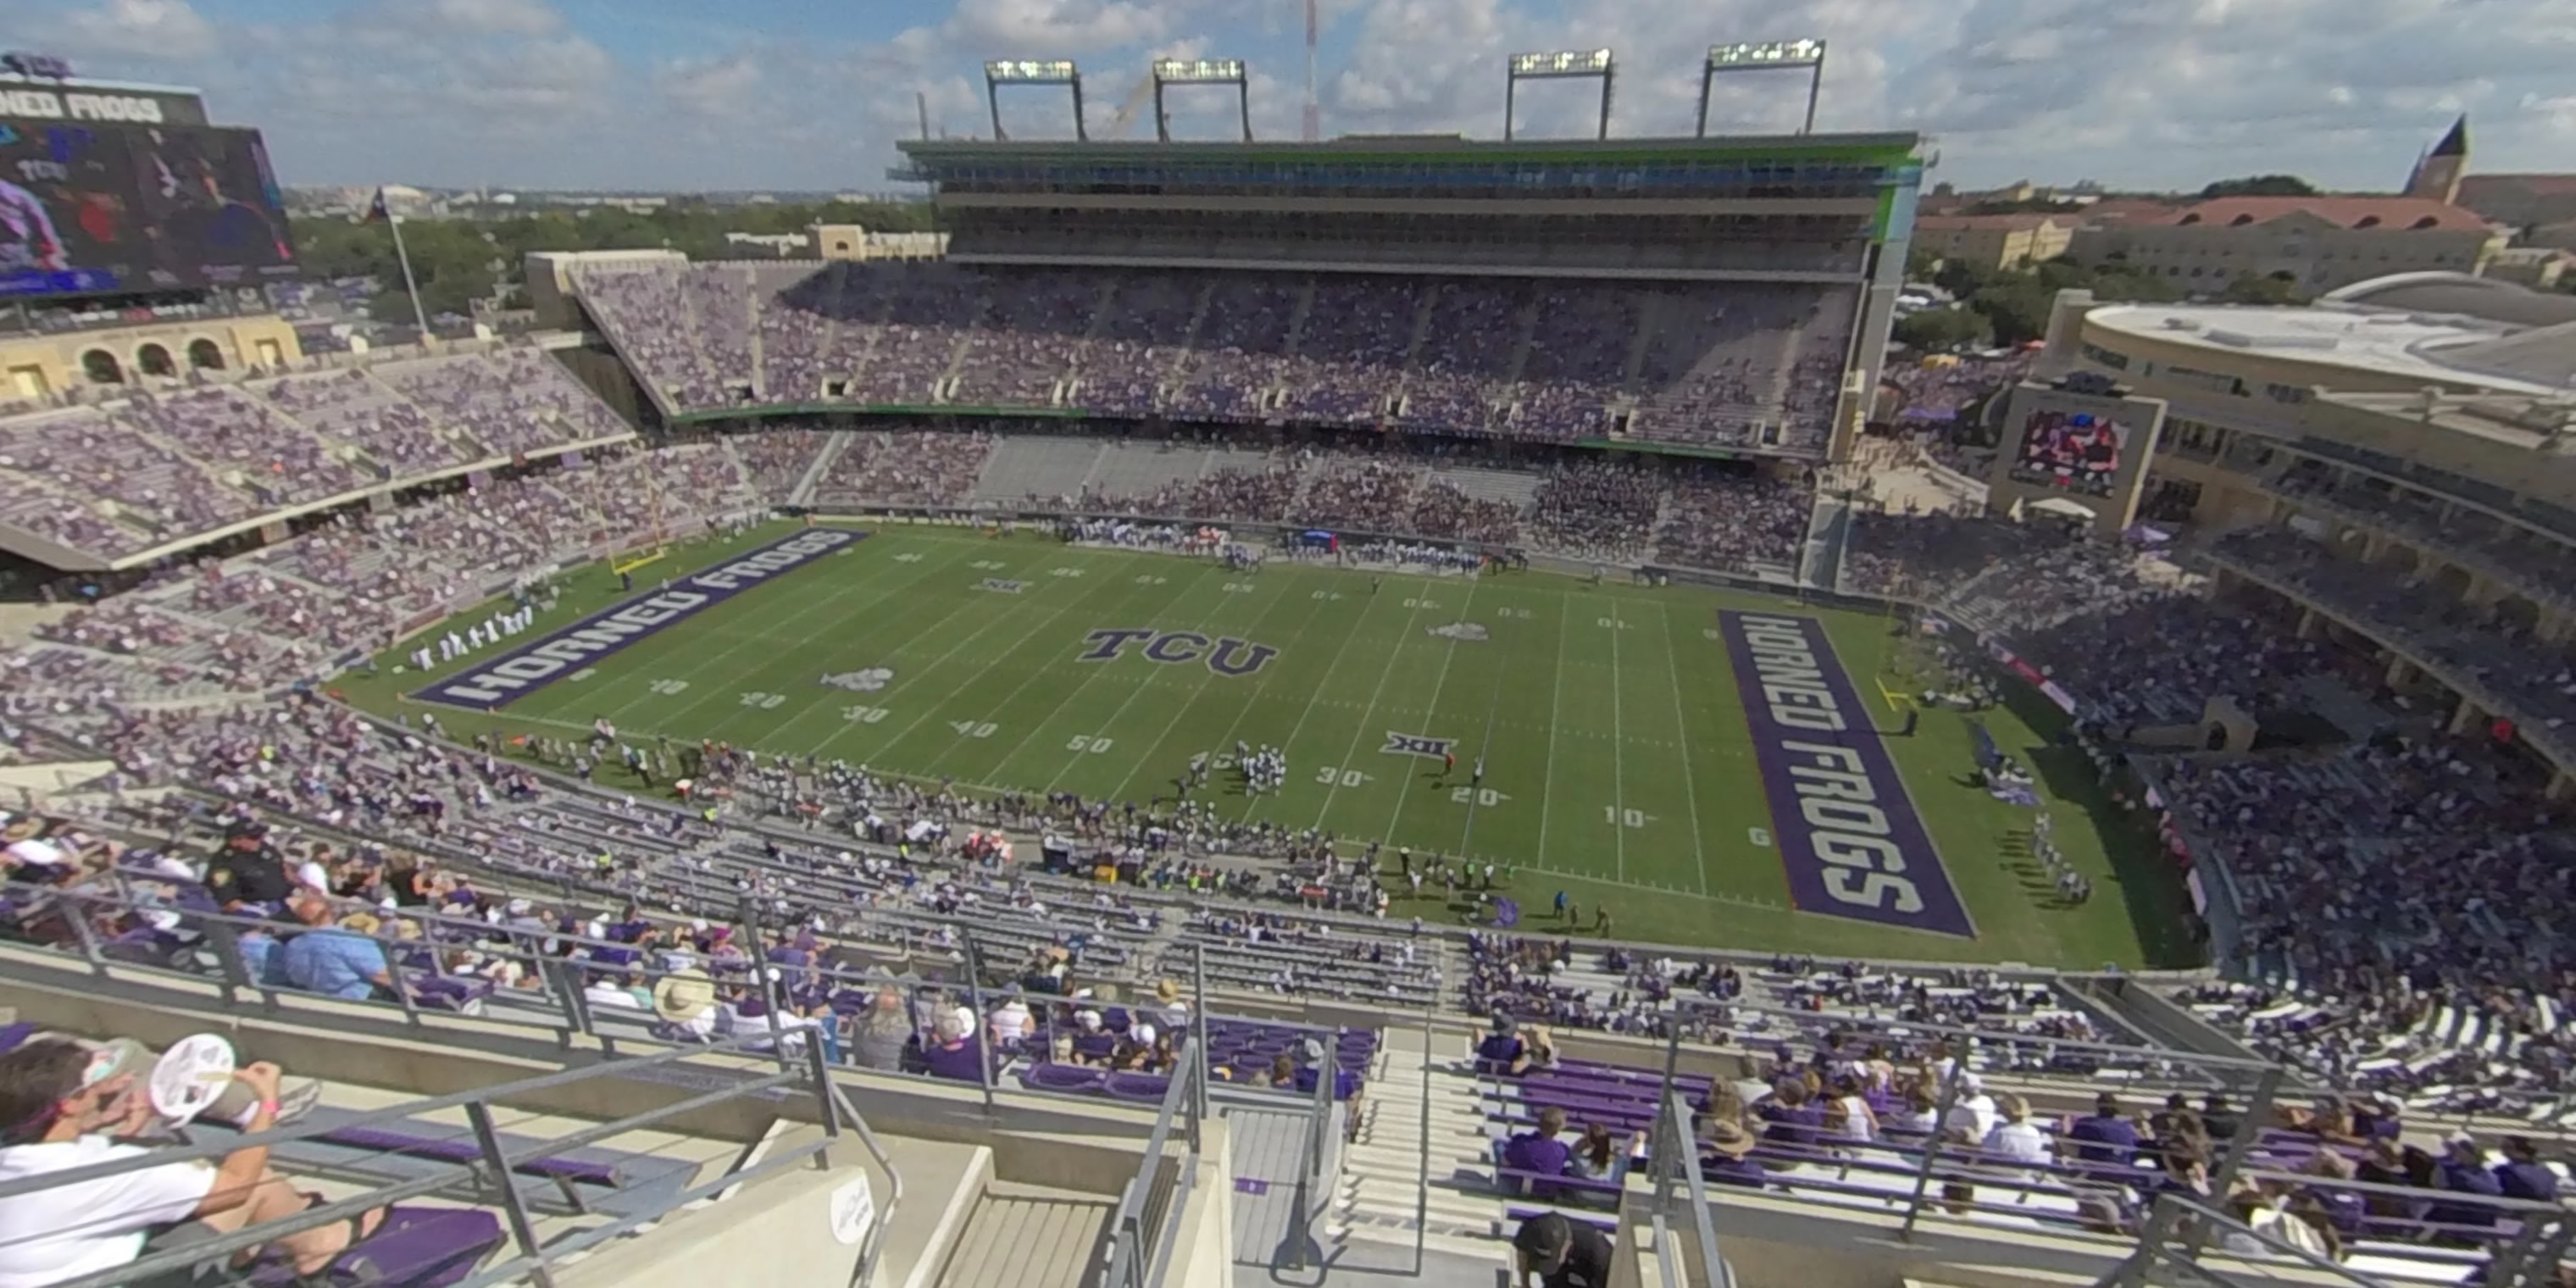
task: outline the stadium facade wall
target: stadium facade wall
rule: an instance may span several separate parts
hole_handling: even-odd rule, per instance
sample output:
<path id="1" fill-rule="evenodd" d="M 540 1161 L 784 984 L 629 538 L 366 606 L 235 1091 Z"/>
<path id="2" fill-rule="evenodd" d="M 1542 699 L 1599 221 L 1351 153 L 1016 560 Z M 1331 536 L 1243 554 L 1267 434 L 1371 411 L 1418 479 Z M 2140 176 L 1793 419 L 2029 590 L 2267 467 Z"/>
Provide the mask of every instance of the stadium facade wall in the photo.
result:
<path id="1" fill-rule="evenodd" d="M 141 373 L 156 366 L 147 360 L 155 349 L 169 371 L 180 374 L 209 365 L 230 372 L 256 367 L 276 369 L 300 364 L 305 356 L 294 329 L 274 315 L 208 318 L 0 339 L 0 401 L 45 399 L 71 390 L 140 387 Z M 121 381 L 93 380 L 88 367 L 102 359 L 113 362 Z"/>

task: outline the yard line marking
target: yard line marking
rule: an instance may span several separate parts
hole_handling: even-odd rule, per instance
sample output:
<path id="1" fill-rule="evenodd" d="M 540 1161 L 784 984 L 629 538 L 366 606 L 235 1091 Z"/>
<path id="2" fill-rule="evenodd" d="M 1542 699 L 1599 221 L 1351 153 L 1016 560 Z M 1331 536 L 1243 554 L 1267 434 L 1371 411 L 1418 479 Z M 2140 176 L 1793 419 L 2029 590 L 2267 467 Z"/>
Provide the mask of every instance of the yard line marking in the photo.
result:
<path id="1" fill-rule="evenodd" d="M 1136 700 L 1152 686 L 1155 676 L 1151 669 L 1144 674 L 1138 677 L 1139 681 L 1128 695 L 1101 725 L 1102 728 L 1114 727 L 1125 712 Z M 1198 620 L 1192 623 L 1194 633 L 1204 634 L 1206 629 L 1214 620 L 1223 615 L 1233 595 L 1222 593 L 1215 597 L 1209 610 L 1199 616 Z M 1047 794 L 1052 794 L 1056 787 L 1075 766 L 1082 762 L 1078 754 L 1067 759 L 1065 763 L 1048 782 L 1042 791 Z M 1180 713 L 1185 715 L 1191 704 L 1195 702 L 1197 696 L 1194 692 L 1189 702 L 1183 702 Z M 1106 674 L 1113 663 L 1103 663 L 1094 674 Z M 1210 571 L 1226 568 L 1222 563 L 1212 563 Z M 1186 590 L 1182 596 L 1172 601 L 1175 605 L 1187 597 Z M 1268 605 L 1272 606 L 1281 601 L 1274 599 L 1263 609 L 1266 615 Z M 1153 749 L 1153 745 L 1149 745 L 1142 750 L 1149 754 Z M 1134 771 L 1132 765 L 1128 777 L 1132 779 Z M 1195 589 L 1197 582 L 1193 581 L 1190 588 Z M 1122 780 L 1120 791 L 1124 790 L 1125 784 Z M 1180 717 L 1176 715 L 1173 723 L 1177 723 Z M 1206 573 L 1204 572 L 1199 580 L 1204 580 Z M 1260 618 L 1255 617 L 1256 624 Z"/>
<path id="2" fill-rule="evenodd" d="M 1445 686 L 1446 676 L 1454 661 L 1459 641 L 1452 635 L 1444 652 L 1443 665 L 1432 692 L 1427 710 L 1436 713 L 1439 695 Z M 1402 776 L 1397 799 L 1383 841 L 1391 843 L 1412 783 L 1419 775 L 1409 772 Z M 1472 618 L 1472 602 L 1479 583 L 1471 580 L 1468 584 L 1468 592 L 1457 619 L 1464 622 Z M 1326 804 L 1329 809 L 1332 793 L 1328 791 Z M 1471 791 L 1469 804 L 1472 811 L 1474 795 Z M 1477 753 L 1481 758 L 1484 750 L 1480 744 Z"/>
<path id="3" fill-rule="evenodd" d="M 1543 863 L 1546 852 L 1547 826 L 1551 803 L 1554 797 L 1553 778 L 1556 761 L 1554 755 L 1559 717 L 1565 640 L 1573 616 L 1571 596 L 1560 590 L 1560 638 L 1557 656 L 1550 667 L 1551 685 L 1551 705 L 1546 730 L 1548 736 L 1542 795 L 1542 813 L 1538 836 L 1537 861 Z"/>
<path id="4" fill-rule="evenodd" d="M 1212 676 L 1198 682 L 1189 704 L 1184 705 L 1153 743 L 1148 744 L 1110 799 L 1121 797 L 1147 760 L 1166 741 L 1195 704 L 1216 682 Z M 1229 726 L 1216 740 L 1212 751 L 1220 750 L 1230 743 L 1243 721 L 1258 704 L 1273 679 L 1286 668 L 1266 666 L 1264 674 Z M 1322 612 L 1325 601 L 1308 597 L 1309 611 L 1289 641 L 1291 647 L 1300 642 Z M 1281 604 L 1294 601 L 1297 596 L 1286 594 L 1272 600 L 1254 622 L 1257 627 Z"/>
<path id="5" fill-rule="evenodd" d="M 1505 677 L 1511 668 L 1505 665 L 1497 665 L 1494 684 L 1489 696 L 1488 718 L 1477 749 L 1478 763 L 1481 763 L 1490 745 L 1499 710 L 1499 695 Z M 1470 792 L 1467 814 L 1458 848 L 1462 855 L 1467 851 L 1482 791 Z"/>
<path id="6" fill-rule="evenodd" d="M 1665 619 L 1664 638 L 1677 722 L 1681 732 L 1679 744 L 1681 766 L 1684 770 L 1695 861 L 1701 893 L 1707 893 L 1706 856 L 1699 821 L 1698 784 L 1692 770 L 1687 726 L 1682 717 L 1684 699 L 1678 675 L 1677 646 L 1674 642 L 1671 613 L 1658 603 L 1658 610 Z"/>
<path id="7" fill-rule="evenodd" d="M 1085 678 L 1067 687 L 1059 699 L 1031 724 L 1029 731 L 998 760 L 990 772 L 997 777 L 1031 744 L 1044 729 L 1071 701 L 1103 675 L 1108 674 L 1108 662 L 1090 666 Z M 1212 574 L 1220 570 L 1222 565 L 1211 561 L 1198 576 L 1183 583 L 1178 591 L 1153 611 L 1158 614 L 1181 602 Z M 1007 709 L 1009 701 L 1014 699 L 1041 675 L 1050 672 L 1051 667 L 1040 667 L 1011 691 L 999 708 Z M 986 671 L 1037 638 L 1039 631 L 1032 629 L 1029 638 L 988 664 Z M 1119 612 L 1124 613 L 1127 602 L 1135 596 L 1135 588 L 1132 581 L 1119 597 Z M 1141 692 L 1146 683 L 1154 677 L 1149 673 L 1138 677 L 1137 691 Z M 933 760 L 934 764 L 956 749 L 953 745 Z M 952 690 L 952 694 L 969 686 L 961 685 Z"/>
<path id="8" fill-rule="evenodd" d="M 1612 625 L 1611 634 L 1613 701 L 1614 808 L 1620 808 L 1624 819 L 1624 769 L 1621 749 L 1624 743 L 1622 723 L 1619 660 L 1619 637 L 1624 629 L 1624 621 L 1619 617 L 1618 602 L 1614 597 L 1609 603 Z M 1624 882 L 1624 826 L 1613 826 L 1615 875 Z"/>
<path id="9" fill-rule="evenodd" d="M 912 723 L 878 746 L 875 754 L 881 754 L 899 745 L 903 739 L 937 713 L 941 705 L 970 688 L 995 667 L 1038 639 L 1045 629 L 1066 613 L 1090 601 L 1092 597 L 1085 593 L 1077 593 L 1061 607 L 1048 614 L 1042 622 L 1030 628 L 1018 643 L 991 658 L 973 675 L 963 682 L 947 686 L 941 699 L 925 704 L 924 710 Z M 980 636 L 993 625 L 1014 619 L 1008 611 L 959 641 L 918 674 L 928 674 L 966 643 Z M 924 768 L 926 773 L 958 748 L 952 744 L 933 757 Z M 1030 677 L 1012 690 L 1010 696 L 1014 697 L 1047 668 L 1034 668 Z M 1036 733 L 1033 726 L 1031 733 L 1002 760 L 1004 764 Z M 1132 585 L 1118 596 L 1122 606 L 1133 593 Z M 1062 549 L 1052 549 L 1044 558 L 1065 557 Z M 1085 554 L 1070 557 L 1089 563 Z"/>
<path id="10" fill-rule="evenodd" d="M 1350 647 L 1361 636 L 1369 612 L 1380 599 L 1373 592 L 1358 618 L 1353 620 L 1340 645 L 1317 681 L 1316 692 L 1338 672 L 1339 663 Z M 1312 696 L 1287 737 L 1276 744 L 1284 756 L 1318 705 L 1331 705 L 1331 700 L 1324 700 L 1317 696 Z M 1258 793 L 1248 793 L 1245 807 L 1236 822 L 1248 822 L 1263 800 Z M 1409 637 L 1412 622 L 1422 600 L 1415 596 L 1416 609 L 1408 610 L 1405 631 L 1399 636 L 1398 649 L 1403 637 Z M 1390 667 L 1396 650 L 1390 649 Z M 1346 753 L 1344 760 L 1348 761 L 1350 753 Z"/>
<path id="11" fill-rule="evenodd" d="M 885 647 L 869 655 L 868 660 L 871 664 L 904 656 L 907 651 L 942 628 L 949 620 L 981 603 L 977 595 L 960 595 L 954 604 L 930 621 L 915 626 Z M 825 700 L 817 702 L 761 736 L 767 740 L 777 740 L 807 716 L 836 710 L 836 702 Z M 845 724 L 805 751 L 806 756 L 814 756 L 850 732 L 850 727 Z M 1051 552 L 1037 555 L 1026 565 L 1008 570 L 1015 574 L 1026 575 L 1036 565 L 1054 557 Z M 836 644 L 835 658 L 846 654 L 848 644 L 875 638 L 871 631 L 855 639 Z M 990 546 L 979 542 L 960 542 L 964 553 L 972 554 L 979 550 L 990 553 Z M 965 634 L 967 639 L 975 638 L 995 623 L 988 622 Z M 944 654 L 921 669 L 925 672 L 946 658 Z M 1009 610 L 1004 610 L 995 621 L 1008 619 Z"/>
<path id="12" fill-rule="evenodd" d="M 908 634 L 901 643 L 883 652 L 879 657 L 892 657 L 900 654 L 902 650 L 943 623 L 977 603 L 975 596 L 968 595 L 959 597 L 957 601 L 929 625 Z M 799 713 L 798 717 L 792 717 L 788 720 L 757 736 L 764 739 L 774 739 L 783 730 L 796 722 L 807 711 Z M 707 736 L 712 737 L 742 713 L 737 712 L 732 715 L 719 720 Z M 829 709 L 832 704 L 828 702 L 817 702 L 816 707 L 820 709 Z M 844 614 L 838 620 L 845 621 L 856 614 Z M 982 628 L 975 632 L 969 632 L 966 638 L 973 638 Z M 1042 561 L 1047 556 L 1041 555 L 1031 563 Z M 809 756 L 820 747 L 808 751 Z M 969 546 L 966 551 L 971 553 L 973 547 Z M 1025 569 L 1016 569 L 1013 571 L 1025 571 Z M 763 635 L 764 639 L 773 637 Z M 928 580 L 926 575 L 923 582 Z"/>
<path id="13" fill-rule="evenodd" d="M 1417 595 L 1411 601 L 1416 606 L 1408 610 L 1405 627 L 1393 646 L 1389 648 L 1387 663 L 1374 687 L 1366 711 L 1373 712 L 1388 680 L 1391 676 L 1396 660 L 1400 655 L 1403 645 L 1412 638 L 1414 621 L 1421 610 L 1421 606 L 1429 601 Z M 1351 743 L 1339 763 L 1348 765 L 1367 736 L 1371 723 L 1368 715 L 1364 714 L 1362 720 L 1356 729 Z M 1328 789 L 1324 803 L 1311 827 L 1320 830 L 1339 789 L 1339 777 Z M 1405 770 L 1405 778 L 1408 784 L 1413 774 L 1413 768 L 1408 764 Z M 1473 587 L 1471 582 L 1469 595 L 1472 599 Z M 1444 674 L 1447 665 L 1444 660 Z"/>
<path id="14" fill-rule="evenodd" d="M 694 683 L 700 676 L 723 666 L 745 649 L 786 638 L 787 629 L 814 613 L 844 602 L 840 595 L 825 595 L 768 629 L 752 632 L 743 640 L 703 658 L 674 677 Z M 915 590 L 947 565 L 932 564 L 913 580 L 885 589 L 866 605 L 848 610 L 843 619 L 878 606 L 900 594 Z M 675 724 L 719 695 L 721 689 L 712 689 L 655 723 Z M 612 724 L 625 713 L 661 695 L 650 692 L 609 712 Z M 707 619 L 722 628 L 723 616 Z M 889 570 L 904 567 L 887 560 Z M 874 584 L 873 576 L 860 585 Z M 714 734 L 712 726 L 705 736 Z M 719 719 L 717 728 L 726 722 Z"/>

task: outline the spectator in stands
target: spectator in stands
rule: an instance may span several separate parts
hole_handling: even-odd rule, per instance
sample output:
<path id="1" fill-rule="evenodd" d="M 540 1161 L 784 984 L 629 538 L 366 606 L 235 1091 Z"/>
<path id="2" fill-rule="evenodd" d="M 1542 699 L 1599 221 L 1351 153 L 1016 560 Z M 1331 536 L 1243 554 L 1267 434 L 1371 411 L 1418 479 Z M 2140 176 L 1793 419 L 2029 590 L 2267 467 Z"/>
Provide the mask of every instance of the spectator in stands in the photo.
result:
<path id="1" fill-rule="evenodd" d="M 876 990 L 867 1011 L 854 1022 L 851 1037 L 852 1061 L 862 1068 L 885 1072 L 901 1071 L 904 1053 L 914 1036 L 914 1026 L 906 1011 L 902 993 L 891 985 Z"/>
<path id="2" fill-rule="evenodd" d="M 1473 1053 L 1483 1071 L 1517 1076 L 1527 1071 L 1530 1064 L 1527 1047 L 1511 1016 L 1497 1012 L 1492 1018 L 1487 1034 L 1478 1041 Z"/>
<path id="3" fill-rule="evenodd" d="M 1912 1080 L 1905 1090 L 1902 1105 L 1882 1119 L 1883 1130 L 1920 1138 L 1927 1137 L 1935 1131 L 1939 1123 L 1939 1099 L 1927 1075 Z"/>
<path id="4" fill-rule="evenodd" d="M 1001 1004 L 994 1008 L 988 1024 L 988 1032 L 996 1050 L 1005 1054 L 1016 1053 L 1033 1026 L 1031 1013 L 1017 986 L 1012 986 Z"/>
<path id="5" fill-rule="evenodd" d="M 209 860 L 205 880 L 210 891 L 226 911 L 256 911 L 270 914 L 283 908 L 297 887 L 277 851 L 266 843 L 265 829 L 254 823 L 235 826 L 226 836 L 222 848 Z"/>
<path id="6" fill-rule="evenodd" d="M 2050 1139 L 2038 1126 L 2030 1121 L 2031 1109 L 2026 1099 L 2018 1094 L 2006 1094 L 2000 1101 L 2000 1121 L 1981 1142 L 1982 1150 L 1997 1161 L 2016 1165 L 2025 1176 L 2048 1165 L 2051 1159 Z"/>
<path id="7" fill-rule="evenodd" d="M 2478 1201 L 2502 1196 L 2501 1179 L 2487 1168 L 2482 1151 L 2474 1139 L 2465 1133 L 2454 1133 L 2445 1139 L 2443 1153 L 2437 1163 L 2439 1187 L 2446 1192 L 2471 1196 Z M 2426 1218 L 2438 1226 L 2484 1229 L 2492 1227 L 2498 1219 L 2497 1209 L 2483 1201 L 2437 1202 Z M 2454 1229 L 2440 1232 L 2454 1238 L 2463 1237 Z"/>
<path id="8" fill-rule="evenodd" d="M 1772 1094 L 1753 1106 L 1754 1114 L 1766 1123 L 1762 1138 L 1766 1145 L 1784 1147 L 1794 1151 L 1803 1151 L 1815 1145 L 1825 1119 L 1824 1109 L 1814 1102 L 1804 1080 L 1794 1077 L 1783 1077 L 1775 1085 Z"/>
<path id="9" fill-rule="evenodd" d="M 934 1023 L 934 1042 L 926 1046 L 923 1055 L 932 1077 L 967 1082 L 981 1082 L 984 1076 L 982 1047 L 975 1039 L 972 1015 L 961 1008 L 945 1008 L 940 1011 Z"/>
<path id="10" fill-rule="evenodd" d="M 1760 1188 L 1768 1182 L 1767 1172 L 1762 1163 L 1749 1157 L 1759 1143 L 1740 1123 L 1716 1118 L 1706 1124 L 1699 1139 L 1704 1180 L 1710 1183 Z"/>
<path id="11" fill-rule="evenodd" d="M 2091 1166 L 2090 1171 L 2113 1176 L 2132 1168 L 2140 1140 L 2135 1123 L 2123 1115 L 2118 1097 L 2105 1091 L 2097 1096 L 2093 1113 L 2071 1121 L 2065 1133 L 2068 1146 L 2076 1159 Z"/>
<path id="12" fill-rule="evenodd" d="M 1862 1078 L 1844 1072 L 1835 1078 L 1831 1094 L 1824 1107 L 1825 1135 L 1836 1140 L 1866 1143 L 1877 1137 L 1877 1116 L 1864 1092 Z"/>
<path id="13" fill-rule="evenodd" d="M 2540 1161 L 2537 1145 L 2529 1136 L 2516 1135 L 2505 1137 L 2500 1146 L 2505 1160 L 2492 1169 L 2502 1197 L 2547 1204 L 2556 1201 L 2559 1186 L 2556 1173 Z"/>
<path id="14" fill-rule="evenodd" d="M 1583 1134 L 1571 1152 L 1568 1164 L 1568 1174 L 1587 1179 L 1616 1182 L 1626 1174 L 1630 1151 L 1622 1146 L 1611 1129 L 1602 1122 L 1586 1124 Z"/>
<path id="15" fill-rule="evenodd" d="M 145 1168 L 98 1179 L 55 1185 L 0 1200 L 0 1286 L 36 1288 L 128 1265 L 145 1255 L 155 1231 L 194 1222 L 221 1234 L 292 1216 L 313 1204 L 268 1166 L 266 1145 L 234 1150 L 212 1168 L 192 1162 Z M 113 1073 L 119 1060 L 109 1051 L 66 1040 L 39 1038 L 0 1056 L 0 1183 L 18 1182 L 67 1170 L 148 1157 L 150 1150 L 113 1139 L 142 1129 L 153 1112 L 131 1073 Z M 354 1219 L 279 1237 L 275 1242 L 299 1275 L 320 1275 L 339 1254 L 383 1222 L 383 1208 Z M 273 1063 L 253 1062 L 233 1074 L 256 1103 L 241 1127 L 256 1134 L 277 1126 L 281 1073 Z"/>
<path id="16" fill-rule="evenodd" d="M 161 1057 L 148 1046 L 129 1037 L 95 1041 L 68 1034 L 45 1032 L 33 1035 L 30 1041 L 72 1041 L 108 1062 L 100 1077 L 101 1081 L 121 1077 L 146 1078 Z M 237 1079 L 226 1084 L 214 1100 L 198 1113 L 196 1119 L 240 1125 L 246 1123 L 261 1103 L 247 1084 Z M 320 1102 L 322 1087 L 318 1081 L 308 1080 L 281 1089 L 276 1117 L 281 1124 L 301 1118 Z"/>
<path id="17" fill-rule="evenodd" d="M 2239 1118 L 2224 1095 L 2213 1092 L 2204 1096 L 2200 1119 L 2202 1128 L 2212 1141 L 2223 1142 L 2233 1139 L 2239 1127 Z"/>
<path id="18" fill-rule="evenodd" d="M 1191 1020 L 1190 1004 L 1181 998 L 1177 982 L 1166 977 L 1156 985 L 1157 1008 L 1154 1019 L 1164 1032 L 1178 1033 L 1188 1030 Z"/>
<path id="19" fill-rule="evenodd" d="M 1558 1138 L 1566 1127 L 1566 1113 L 1560 1106 L 1542 1107 L 1534 1131 L 1514 1135 L 1504 1146 L 1502 1163 L 1507 1170 L 1528 1173 L 1541 1177 L 1557 1177 L 1566 1172 L 1571 1153 L 1569 1147 Z M 1536 1180 L 1528 1183 L 1529 1192 L 1535 1197 L 1548 1197 L 1557 1192 L 1557 1187 Z"/>
<path id="20" fill-rule="evenodd" d="M 1983 1141 L 1999 1121 L 1996 1100 L 1986 1091 L 1982 1078 L 1973 1072 L 1961 1071 L 1955 1074 L 1957 1095 L 1942 1127 L 1956 1139 L 1967 1142 Z"/>
<path id="21" fill-rule="evenodd" d="M 395 985 L 384 947 L 375 937 L 382 928 L 378 916 L 363 910 L 336 917 L 331 899 L 309 892 L 296 897 L 289 910 L 307 928 L 286 941 L 281 952 L 283 974 L 294 987 L 344 1000 L 395 1000 Z"/>
<path id="22" fill-rule="evenodd" d="M 1590 1224 L 1571 1220 L 1562 1214 L 1550 1212 L 1525 1220 L 1514 1236 L 1519 1288 L 1529 1288 L 1534 1276 L 1547 1288 L 1606 1288 L 1611 1281 L 1614 1251 L 1608 1238 Z"/>

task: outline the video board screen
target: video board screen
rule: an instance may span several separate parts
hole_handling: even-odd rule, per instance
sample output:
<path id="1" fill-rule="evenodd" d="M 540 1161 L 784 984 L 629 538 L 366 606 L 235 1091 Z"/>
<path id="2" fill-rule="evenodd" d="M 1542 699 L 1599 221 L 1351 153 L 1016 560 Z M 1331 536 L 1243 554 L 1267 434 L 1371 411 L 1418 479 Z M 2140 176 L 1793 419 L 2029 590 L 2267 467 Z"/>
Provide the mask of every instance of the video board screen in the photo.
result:
<path id="1" fill-rule="evenodd" d="M 2043 407 L 2028 414 L 2009 466 L 2009 475 L 2015 482 L 2070 492 L 2086 497 L 2105 498 L 2112 496 L 2126 457 L 2130 428 L 2117 417 L 2100 412 Z"/>
<path id="2" fill-rule="evenodd" d="M 300 272 L 275 177 L 257 131 L 196 126 L 105 126 L 53 121 L 0 121 L 0 299 L 249 285 L 295 276 Z"/>
<path id="3" fill-rule="evenodd" d="M 60 122 L 0 121 L 0 296 L 72 294 L 155 289 L 150 260 L 155 249 L 142 230 L 128 129 Z"/>

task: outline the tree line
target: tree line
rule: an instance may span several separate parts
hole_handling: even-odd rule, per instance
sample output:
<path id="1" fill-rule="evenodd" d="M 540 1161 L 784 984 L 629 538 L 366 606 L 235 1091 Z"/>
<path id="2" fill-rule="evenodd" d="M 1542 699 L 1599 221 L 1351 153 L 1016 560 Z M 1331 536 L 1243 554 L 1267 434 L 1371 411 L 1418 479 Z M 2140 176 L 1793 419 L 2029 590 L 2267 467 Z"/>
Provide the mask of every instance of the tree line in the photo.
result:
<path id="1" fill-rule="evenodd" d="M 810 224 L 858 224 L 872 231 L 913 232 L 932 228 L 928 204 L 827 202 L 714 207 L 684 203 L 641 212 L 612 207 L 549 209 L 491 217 L 404 217 L 402 233 L 425 313 L 469 315 L 473 301 L 499 297 L 506 308 L 524 304 L 523 263 L 527 253 L 543 251 L 672 249 L 696 261 L 747 258 L 752 250 L 725 242 L 726 232 L 761 234 L 802 233 Z M 413 315 L 389 228 L 350 216 L 304 216 L 291 221 L 300 257 L 311 275 L 328 278 L 372 277 L 385 288 L 366 305 L 377 320 L 408 323 Z"/>

